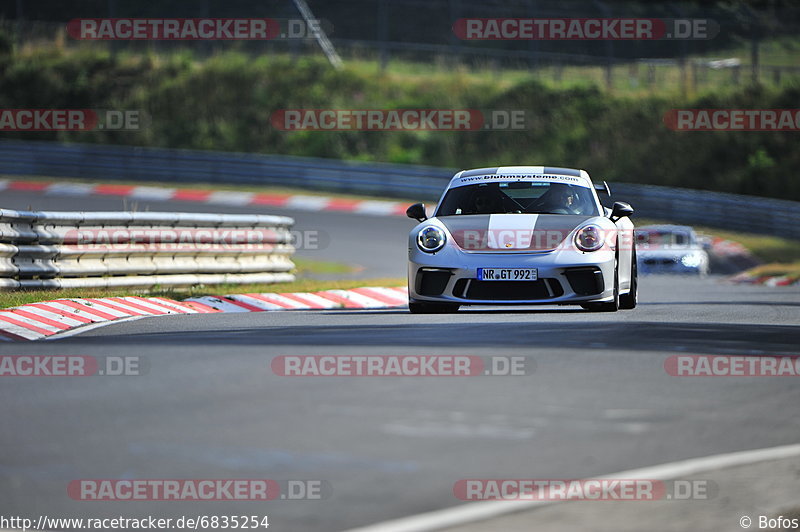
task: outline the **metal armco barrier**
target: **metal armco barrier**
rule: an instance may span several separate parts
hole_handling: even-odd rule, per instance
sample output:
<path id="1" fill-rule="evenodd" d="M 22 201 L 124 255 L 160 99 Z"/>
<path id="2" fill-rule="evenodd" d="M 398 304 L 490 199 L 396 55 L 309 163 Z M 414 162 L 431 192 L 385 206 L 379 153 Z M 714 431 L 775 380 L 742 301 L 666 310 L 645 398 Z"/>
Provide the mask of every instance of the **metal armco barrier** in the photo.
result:
<path id="1" fill-rule="evenodd" d="M 31 175 L 108 180 L 124 180 L 138 182 L 243 184 L 289 186 L 316 189 L 376 194 L 400 197 L 438 197 L 454 173 L 450 169 L 408 165 L 350 162 L 326 159 L 209 151 L 84 144 L 65 144 L 53 142 L 0 140 L 0 173 L 8 175 Z"/>
<path id="2" fill-rule="evenodd" d="M 292 256 L 294 250 L 290 230 L 294 222 L 291 218 L 281 216 L 138 212 L 34 212 L 0 209 L 0 289 L 43 288 L 191 286 L 196 285 L 288 282 L 294 280 Z"/>
<path id="3" fill-rule="evenodd" d="M 408 165 L 347 162 L 329 159 L 137 147 L 8 140 L 0 142 L 0 173 L 11 175 L 32 175 L 140 182 L 183 183 L 226 183 L 288 186 L 317 190 L 326 190 L 420 199 L 438 199 L 456 169 Z M 613 200 L 629 201 L 636 210 L 635 216 L 664 219 L 680 223 L 709 226 L 738 231 L 779 236 L 796 239 L 796 226 L 800 224 L 800 202 L 705 191 L 611 182 Z M 542 161 L 518 161 L 517 164 L 542 164 Z M 603 180 L 603 175 L 593 175 L 595 180 Z"/>

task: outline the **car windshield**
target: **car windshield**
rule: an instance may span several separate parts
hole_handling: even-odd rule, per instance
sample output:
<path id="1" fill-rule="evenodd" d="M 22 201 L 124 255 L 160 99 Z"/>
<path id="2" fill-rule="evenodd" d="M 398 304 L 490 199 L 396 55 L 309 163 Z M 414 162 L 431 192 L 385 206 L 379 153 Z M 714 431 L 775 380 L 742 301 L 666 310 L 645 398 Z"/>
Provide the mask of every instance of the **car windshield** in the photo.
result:
<path id="1" fill-rule="evenodd" d="M 683 248 L 695 245 L 695 240 L 690 231 L 676 230 L 636 230 L 636 240 L 637 246 L 648 248 Z"/>
<path id="2" fill-rule="evenodd" d="M 495 183 L 484 183 L 453 188 L 446 193 L 437 212 L 437 216 L 480 214 L 526 213 L 531 214 L 565 214 L 595 216 L 599 214 L 592 190 L 585 187 L 560 183 L 520 181 L 510 181 Z"/>

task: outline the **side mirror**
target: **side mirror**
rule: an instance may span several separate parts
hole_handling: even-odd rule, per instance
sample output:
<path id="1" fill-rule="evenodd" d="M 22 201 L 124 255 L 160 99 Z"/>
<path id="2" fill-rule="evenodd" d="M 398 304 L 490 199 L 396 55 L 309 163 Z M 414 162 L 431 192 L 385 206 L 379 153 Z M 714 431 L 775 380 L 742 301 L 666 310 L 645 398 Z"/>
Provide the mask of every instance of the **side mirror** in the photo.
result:
<path id="1" fill-rule="evenodd" d="M 628 203 L 622 202 L 614 202 L 610 218 L 612 221 L 616 221 L 624 217 L 629 217 L 634 213 L 634 209 Z"/>
<path id="2" fill-rule="evenodd" d="M 409 207 L 406 211 L 406 215 L 410 218 L 415 219 L 421 222 L 427 219 L 427 215 L 425 209 L 424 203 L 415 203 Z"/>

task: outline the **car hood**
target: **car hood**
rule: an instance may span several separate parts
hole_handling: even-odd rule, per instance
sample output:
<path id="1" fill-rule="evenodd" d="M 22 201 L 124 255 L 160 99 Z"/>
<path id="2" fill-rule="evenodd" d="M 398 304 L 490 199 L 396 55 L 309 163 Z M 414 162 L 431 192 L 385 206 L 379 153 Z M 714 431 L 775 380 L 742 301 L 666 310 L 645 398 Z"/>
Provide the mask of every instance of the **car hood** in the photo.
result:
<path id="1" fill-rule="evenodd" d="M 492 214 L 490 215 L 461 215 L 441 217 L 437 219 L 445 226 L 457 245 L 464 250 L 476 252 L 551 251 L 555 249 L 571 235 L 575 229 L 596 217 L 580 215 L 540 214 Z"/>
<path id="2" fill-rule="evenodd" d="M 641 258 L 654 258 L 677 259 L 689 254 L 700 253 L 706 253 L 702 248 L 689 246 L 677 248 L 641 248 L 637 246 L 637 255 Z"/>

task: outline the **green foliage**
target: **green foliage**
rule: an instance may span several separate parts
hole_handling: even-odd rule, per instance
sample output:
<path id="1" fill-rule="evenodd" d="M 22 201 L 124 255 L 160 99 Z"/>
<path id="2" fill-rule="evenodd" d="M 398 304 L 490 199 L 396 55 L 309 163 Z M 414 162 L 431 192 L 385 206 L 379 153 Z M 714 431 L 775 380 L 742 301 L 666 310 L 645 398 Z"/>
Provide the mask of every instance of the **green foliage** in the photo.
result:
<path id="1" fill-rule="evenodd" d="M 685 99 L 675 96 L 613 96 L 591 84 L 556 88 L 527 75 L 502 83 L 455 70 L 422 75 L 372 72 L 354 64 L 336 72 L 321 58 L 277 55 L 260 57 L 230 51 L 201 59 L 186 51 L 156 56 L 81 50 L 69 52 L 49 49 L 26 54 L 0 55 L 0 107 L 139 109 L 151 117 L 149 126 L 138 132 L 7 133 L 3 136 L 166 147 L 267 153 L 434 165 L 460 168 L 518 164 L 542 164 L 580 167 L 603 179 L 734 192 L 800 200 L 800 182 L 794 175 L 800 163 L 796 132 L 675 132 L 664 126 L 663 113 L 675 108 L 797 108 L 800 87 L 737 89 Z M 427 132 L 325 131 L 281 132 L 269 123 L 275 110 L 300 108 L 390 108 L 521 109 L 527 111 L 528 127 L 520 131 Z"/>

